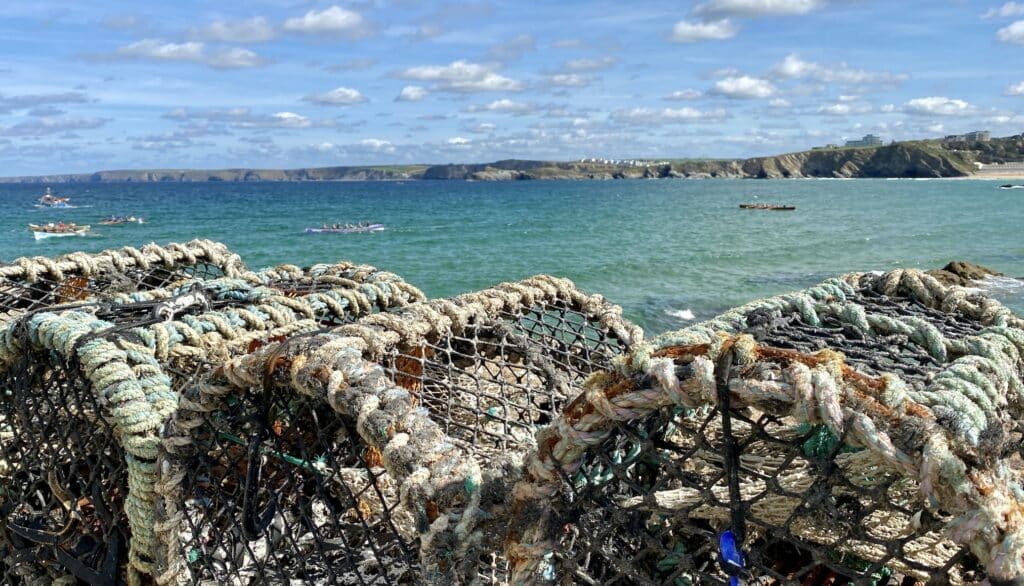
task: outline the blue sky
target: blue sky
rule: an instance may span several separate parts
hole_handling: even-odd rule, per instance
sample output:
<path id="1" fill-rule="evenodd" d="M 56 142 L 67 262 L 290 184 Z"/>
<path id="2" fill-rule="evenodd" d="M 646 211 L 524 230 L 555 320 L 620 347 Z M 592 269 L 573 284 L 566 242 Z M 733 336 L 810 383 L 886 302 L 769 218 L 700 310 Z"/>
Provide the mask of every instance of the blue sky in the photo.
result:
<path id="1" fill-rule="evenodd" d="M 16 175 L 138 168 L 286 167 L 386 163 L 480 162 L 512 157 L 569 160 L 584 157 L 735 157 L 786 152 L 874 133 L 897 141 L 987 128 L 998 136 L 1024 132 L 1024 2 L 825 0 L 706 0 L 702 2 L 426 2 L 407 0 L 336 3 L 298 0 L 128 2 L 108 0 L 6 1 L 0 9 L 0 175 Z"/>

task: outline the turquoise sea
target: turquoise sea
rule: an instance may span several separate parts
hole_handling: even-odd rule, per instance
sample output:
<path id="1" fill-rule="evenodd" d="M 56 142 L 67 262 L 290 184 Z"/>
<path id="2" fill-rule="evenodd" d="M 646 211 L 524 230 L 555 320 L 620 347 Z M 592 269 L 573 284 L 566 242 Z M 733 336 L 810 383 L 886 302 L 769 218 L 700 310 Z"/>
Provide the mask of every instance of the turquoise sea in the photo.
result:
<path id="1" fill-rule="evenodd" d="M 1024 191 L 997 189 L 998 181 L 820 180 L 758 181 L 754 180 L 636 181 L 441 182 L 203 183 L 56 185 L 55 194 L 71 197 L 78 209 L 41 211 L 32 207 L 44 189 L 38 185 L 0 185 L 0 260 L 157 242 L 164 243 L 201 237 L 224 241 L 253 268 L 282 263 L 308 264 L 342 259 L 371 264 L 398 273 L 431 296 L 447 296 L 543 272 L 572 278 L 585 290 L 603 293 L 651 333 L 678 328 L 754 298 L 805 287 L 838 273 L 904 267 L 935 268 L 957 258 L 988 265 L 1012 277 L 1024 277 Z M 95 236 L 34 241 L 26 224 L 61 220 L 93 224 Z M 305 235 L 304 227 L 359 221 L 382 222 L 388 227 L 382 233 Z M 1018 312 L 1024 312 L 1024 291 L 1015 280 L 1001 280 L 991 290 Z M 798 206 L 794 213 L 740 210 L 739 202 L 781 202 Z M 144 225 L 98 226 L 98 220 L 112 214 L 142 215 Z"/>

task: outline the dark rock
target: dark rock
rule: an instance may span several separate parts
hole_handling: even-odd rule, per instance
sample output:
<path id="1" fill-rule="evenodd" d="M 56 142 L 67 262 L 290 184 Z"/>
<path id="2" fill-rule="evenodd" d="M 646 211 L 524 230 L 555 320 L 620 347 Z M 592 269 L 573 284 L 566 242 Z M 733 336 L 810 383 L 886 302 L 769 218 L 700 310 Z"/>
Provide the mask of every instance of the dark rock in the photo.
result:
<path id="1" fill-rule="evenodd" d="M 948 286 L 952 285 L 964 287 L 970 285 L 970 281 L 961 277 L 956 274 L 946 270 L 940 269 L 931 270 L 925 272 L 935 278 L 941 283 Z"/>
<path id="2" fill-rule="evenodd" d="M 971 281 L 981 279 L 987 276 L 1002 276 L 1002 274 L 991 269 L 983 266 L 964 261 L 953 261 L 946 265 L 942 270 L 949 272 L 963 278 Z"/>

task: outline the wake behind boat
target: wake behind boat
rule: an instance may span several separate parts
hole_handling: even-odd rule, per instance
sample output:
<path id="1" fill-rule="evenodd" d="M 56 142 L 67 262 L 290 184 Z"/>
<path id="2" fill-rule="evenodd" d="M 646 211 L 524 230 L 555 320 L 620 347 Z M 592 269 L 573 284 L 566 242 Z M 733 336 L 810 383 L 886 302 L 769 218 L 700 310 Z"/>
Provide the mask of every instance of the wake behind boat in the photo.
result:
<path id="1" fill-rule="evenodd" d="M 47 187 L 44 195 L 40 197 L 35 207 L 43 209 L 49 208 L 66 209 L 73 208 L 76 206 L 70 205 L 70 197 L 58 197 L 53 194 L 51 188 Z"/>
<path id="2" fill-rule="evenodd" d="M 380 223 L 360 223 L 358 224 L 334 224 L 329 226 L 325 224 L 321 227 L 310 227 L 305 229 L 305 233 L 311 234 L 332 233 L 339 233 L 343 234 L 356 233 L 379 232 L 384 230 L 385 226 Z"/>
<path id="3" fill-rule="evenodd" d="M 55 223 L 51 222 L 44 225 L 29 224 L 29 229 L 33 234 L 35 240 L 40 240 L 57 237 L 78 236 L 86 236 L 90 231 L 91 227 L 87 225 L 80 226 L 73 223 L 67 223 L 61 222 Z"/>

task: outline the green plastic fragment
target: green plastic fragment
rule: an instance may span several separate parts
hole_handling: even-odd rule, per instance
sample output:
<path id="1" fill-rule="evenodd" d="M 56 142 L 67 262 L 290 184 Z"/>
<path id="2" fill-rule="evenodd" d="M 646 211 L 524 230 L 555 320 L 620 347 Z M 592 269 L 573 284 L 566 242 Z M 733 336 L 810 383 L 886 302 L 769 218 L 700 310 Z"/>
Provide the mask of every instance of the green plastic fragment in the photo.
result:
<path id="1" fill-rule="evenodd" d="M 839 438 L 825 425 L 817 425 L 801 424 L 798 428 L 798 432 L 810 435 L 803 445 L 803 450 L 805 455 L 808 459 L 821 460 L 829 458 L 839 443 Z M 861 451 L 864 448 L 859 448 L 843 444 L 839 449 L 838 453 L 853 453 Z"/>

